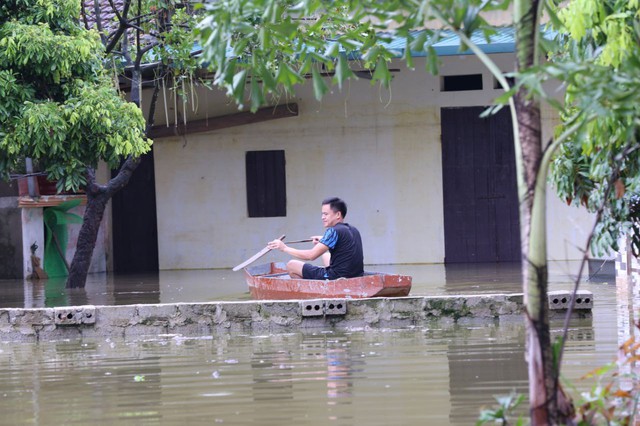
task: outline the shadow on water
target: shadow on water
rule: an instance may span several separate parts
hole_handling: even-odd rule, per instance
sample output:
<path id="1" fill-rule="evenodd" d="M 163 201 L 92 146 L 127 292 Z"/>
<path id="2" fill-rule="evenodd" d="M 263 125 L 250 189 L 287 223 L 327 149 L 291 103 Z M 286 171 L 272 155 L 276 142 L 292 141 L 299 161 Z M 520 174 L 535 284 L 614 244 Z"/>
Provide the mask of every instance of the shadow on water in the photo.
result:
<path id="1" fill-rule="evenodd" d="M 195 270 L 164 271 L 148 274 L 117 275 L 104 273 L 89 275 L 85 288 L 79 289 L 65 289 L 65 278 L 54 278 L 36 281 L 26 280 L 0 280 L 0 308 L 32 308 L 86 305 L 115 305 L 250 300 L 250 295 L 242 272 L 233 272 L 227 269 Z M 430 296 L 454 294 L 503 293 L 522 293 L 522 276 L 519 263 L 471 264 L 383 265 L 369 265 L 366 270 L 406 274 L 413 277 L 412 296 Z M 550 269 L 550 290 L 571 288 L 572 276 L 578 269 L 578 262 L 557 262 Z"/>

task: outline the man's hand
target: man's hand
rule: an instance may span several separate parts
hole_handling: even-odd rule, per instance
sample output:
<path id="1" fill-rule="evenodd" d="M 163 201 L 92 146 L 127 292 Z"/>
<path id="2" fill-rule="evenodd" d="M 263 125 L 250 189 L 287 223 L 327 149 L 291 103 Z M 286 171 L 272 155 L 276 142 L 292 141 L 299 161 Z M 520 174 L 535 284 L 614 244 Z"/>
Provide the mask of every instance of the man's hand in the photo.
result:
<path id="1" fill-rule="evenodd" d="M 287 246 L 286 245 L 283 241 L 279 239 L 275 239 L 267 244 L 267 247 L 272 250 L 276 249 L 282 251 L 284 251 Z"/>
<path id="2" fill-rule="evenodd" d="M 323 236 L 311 236 L 313 237 L 309 237 L 311 238 L 314 245 L 319 243 L 320 239 L 321 240 Z"/>

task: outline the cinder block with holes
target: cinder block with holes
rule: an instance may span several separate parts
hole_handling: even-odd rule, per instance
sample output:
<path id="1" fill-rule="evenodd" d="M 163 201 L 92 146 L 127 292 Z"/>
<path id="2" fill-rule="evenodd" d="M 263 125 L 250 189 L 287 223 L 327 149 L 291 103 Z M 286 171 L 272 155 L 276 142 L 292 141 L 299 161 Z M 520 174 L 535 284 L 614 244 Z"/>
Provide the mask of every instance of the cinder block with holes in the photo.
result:
<path id="1" fill-rule="evenodd" d="M 60 325 L 95 324 L 95 306 L 78 306 L 76 307 L 60 307 L 54 309 L 54 323 Z"/>
<path id="2" fill-rule="evenodd" d="M 593 309 L 593 295 L 590 291 L 584 290 L 578 290 L 576 293 L 576 298 L 574 306 L 574 309 Z"/>
<path id="3" fill-rule="evenodd" d="M 308 301 L 304 301 L 300 302 L 302 310 L 302 317 L 323 316 L 324 314 L 324 300 L 310 300 Z"/>
<path id="4" fill-rule="evenodd" d="M 554 291 L 548 292 L 548 301 L 550 310 L 556 310 L 567 309 L 569 305 L 571 293 L 567 291 L 562 290 L 560 291 Z"/>
<path id="5" fill-rule="evenodd" d="M 342 299 L 337 299 L 333 300 L 324 300 L 325 311 L 324 309 L 326 315 L 346 315 L 347 311 L 346 306 L 346 301 Z"/>
<path id="6" fill-rule="evenodd" d="M 557 310 L 568 309 L 571 303 L 572 291 L 553 291 L 548 293 L 548 298 L 550 310 Z M 593 294 L 587 290 L 578 290 L 576 293 L 576 299 L 574 305 L 574 309 L 579 310 L 589 310 L 593 308 Z"/>

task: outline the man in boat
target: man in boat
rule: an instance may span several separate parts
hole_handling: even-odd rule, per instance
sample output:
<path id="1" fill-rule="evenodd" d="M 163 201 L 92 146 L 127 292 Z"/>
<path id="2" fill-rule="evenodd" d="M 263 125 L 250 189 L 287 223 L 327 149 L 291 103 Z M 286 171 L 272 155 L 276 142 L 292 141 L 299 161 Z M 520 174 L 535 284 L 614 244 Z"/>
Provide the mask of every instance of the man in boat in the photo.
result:
<path id="1" fill-rule="evenodd" d="M 287 264 L 287 269 L 291 278 L 298 278 L 324 280 L 358 277 L 364 275 L 363 262 L 363 253 L 361 237 L 358 230 L 344 221 L 347 211 L 347 204 L 339 198 L 333 197 L 323 200 L 322 205 L 322 222 L 325 229 L 324 235 L 311 237 L 315 245 L 310 249 L 296 249 L 288 246 L 282 241 L 278 239 L 272 241 L 267 245 L 271 249 L 277 249 L 294 257 L 302 260 L 290 260 Z M 322 256 L 324 266 L 318 266 L 302 261 L 312 261 L 317 259 Z"/>

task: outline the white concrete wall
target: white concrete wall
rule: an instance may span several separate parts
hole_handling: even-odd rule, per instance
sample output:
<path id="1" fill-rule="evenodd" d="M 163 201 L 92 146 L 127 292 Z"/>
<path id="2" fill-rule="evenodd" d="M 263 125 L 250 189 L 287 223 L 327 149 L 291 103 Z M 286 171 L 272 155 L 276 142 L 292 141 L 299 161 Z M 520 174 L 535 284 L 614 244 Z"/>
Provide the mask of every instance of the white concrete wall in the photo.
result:
<path id="1" fill-rule="evenodd" d="M 291 240 L 321 234 L 320 203 L 327 196 L 343 197 L 350 207 L 346 220 L 360 229 L 365 247 L 365 262 L 369 264 L 414 263 L 438 263 L 444 260 L 444 240 L 440 124 L 440 107 L 489 105 L 501 91 L 493 89 L 493 79 L 473 56 L 443 57 L 441 75 L 483 73 L 485 91 L 440 93 L 440 78 L 428 75 L 421 60 L 416 60 L 416 70 L 407 70 L 399 64 L 390 90 L 372 87 L 367 79 L 349 83 L 340 92 L 337 88 L 320 103 L 314 99 L 310 85 L 301 87 L 296 97 L 288 100 L 299 104 L 299 116 L 205 133 L 156 140 L 154 150 L 156 181 L 160 269 L 229 268 L 241 262 L 262 248 L 270 240 L 284 233 Z M 287 189 L 287 217 L 269 218 L 247 218 L 245 181 L 245 151 L 285 149 Z M 557 201 L 549 204 L 551 259 L 576 259 L 587 216 Z M 218 92 L 199 92 L 197 113 L 188 111 L 189 121 L 238 111 Z M 504 54 L 493 57 L 505 71 L 513 69 L 513 55 Z M 551 111 L 544 110 L 545 132 L 549 135 L 555 122 Z M 278 253 L 268 255 L 265 260 L 286 258 Z M 163 122 L 165 113 L 160 111 L 156 120 Z M 172 108 L 173 102 L 169 94 L 167 105 Z"/>

